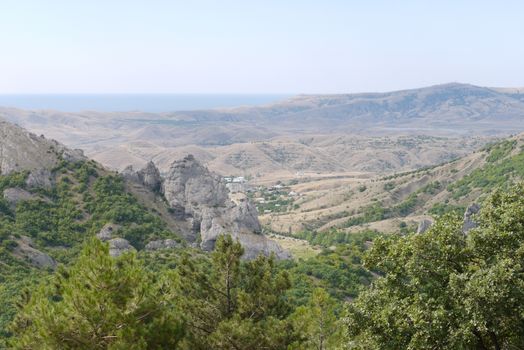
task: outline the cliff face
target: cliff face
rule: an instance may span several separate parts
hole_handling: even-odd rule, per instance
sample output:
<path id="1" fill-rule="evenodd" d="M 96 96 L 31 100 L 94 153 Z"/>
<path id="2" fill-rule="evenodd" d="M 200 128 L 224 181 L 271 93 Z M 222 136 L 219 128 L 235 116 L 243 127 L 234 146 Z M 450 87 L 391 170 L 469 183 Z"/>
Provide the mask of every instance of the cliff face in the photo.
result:
<path id="1" fill-rule="evenodd" d="M 229 192 L 222 180 L 219 176 L 211 172 L 197 161 L 193 156 L 189 155 L 183 159 L 173 163 L 163 182 L 162 191 L 166 199 L 173 210 L 175 216 L 180 220 L 187 220 L 191 222 L 195 238 L 200 234 L 201 242 L 201 248 L 208 251 L 213 249 L 218 235 L 228 233 L 241 242 L 245 250 L 244 258 L 249 259 L 255 258 L 260 253 L 267 255 L 275 253 L 278 258 L 289 258 L 288 254 L 275 242 L 261 234 L 261 228 L 255 206 L 247 198 L 235 204 L 229 197 Z"/>
<path id="2" fill-rule="evenodd" d="M 135 171 L 131 165 L 127 167 L 123 170 L 122 175 L 127 180 L 138 183 L 142 185 L 153 192 L 157 193 L 161 190 L 162 180 L 160 173 L 158 169 L 152 161 L 149 161 L 145 167 L 137 171 Z"/>

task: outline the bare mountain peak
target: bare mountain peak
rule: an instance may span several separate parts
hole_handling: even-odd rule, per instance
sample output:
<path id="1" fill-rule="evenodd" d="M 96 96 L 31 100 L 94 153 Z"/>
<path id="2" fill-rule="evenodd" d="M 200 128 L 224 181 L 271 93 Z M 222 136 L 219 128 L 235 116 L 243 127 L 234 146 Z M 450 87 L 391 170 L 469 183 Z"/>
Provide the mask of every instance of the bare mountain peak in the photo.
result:
<path id="1" fill-rule="evenodd" d="M 43 135 L 39 136 L 26 130 L 19 126 L 0 119 L 0 174 L 8 174 L 13 172 L 26 170 L 31 171 L 39 169 L 49 169 L 57 165 L 61 158 L 68 160 L 77 160 L 84 159 L 82 151 L 70 149 L 54 140 L 46 139 Z"/>

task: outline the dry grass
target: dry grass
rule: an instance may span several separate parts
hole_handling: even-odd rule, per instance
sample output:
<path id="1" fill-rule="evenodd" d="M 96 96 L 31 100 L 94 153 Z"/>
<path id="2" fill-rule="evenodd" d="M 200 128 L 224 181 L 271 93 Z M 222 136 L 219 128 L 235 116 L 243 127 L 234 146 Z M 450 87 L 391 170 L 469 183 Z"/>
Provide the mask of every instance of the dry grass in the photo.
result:
<path id="1" fill-rule="evenodd" d="M 277 242 L 286 250 L 290 252 L 295 260 L 304 259 L 310 258 L 315 256 L 320 253 L 321 249 L 320 247 L 310 245 L 306 240 L 305 240 L 277 235 L 272 234 L 268 236 L 273 240 Z"/>
<path id="2" fill-rule="evenodd" d="M 485 164 L 485 152 L 479 151 L 453 162 L 447 163 L 430 169 L 402 174 L 389 178 L 367 174 L 348 174 L 344 177 L 334 178 L 325 177 L 312 179 L 292 186 L 290 189 L 302 195 L 294 202 L 300 207 L 284 213 L 273 213 L 260 216 L 261 223 L 269 227 L 275 232 L 298 231 L 312 229 L 323 231 L 332 228 L 343 228 L 350 217 L 357 215 L 361 212 L 362 208 L 378 203 L 386 207 L 392 207 L 403 202 L 412 194 L 416 192 L 421 199 L 421 203 L 417 206 L 413 212 L 405 217 L 388 219 L 352 227 L 344 228 L 348 232 L 358 231 L 364 228 L 378 230 L 382 232 L 395 232 L 399 230 L 399 226 L 402 221 L 414 226 L 423 218 L 425 213 L 436 203 L 464 204 L 470 199 L 467 195 L 458 202 L 453 200 L 450 193 L 446 190 L 448 184 L 470 173 L 475 169 Z M 443 185 L 435 194 L 421 193 L 424 186 L 437 181 Z M 392 184 L 393 188 L 385 189 L 386 184 Z"/>

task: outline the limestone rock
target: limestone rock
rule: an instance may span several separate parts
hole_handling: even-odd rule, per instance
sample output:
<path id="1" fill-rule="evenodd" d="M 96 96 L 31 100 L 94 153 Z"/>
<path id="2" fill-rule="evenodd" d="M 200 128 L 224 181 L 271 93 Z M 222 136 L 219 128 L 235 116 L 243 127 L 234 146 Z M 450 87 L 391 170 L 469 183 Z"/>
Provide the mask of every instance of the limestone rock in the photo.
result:
<path id="1" fill-rule="evenodd" d="M 423 219 L 419 222 L 417 230 L 417 234 L 421 234 L 425 232 L 430 228 L 433 223 L 433 221 L 429 219 Z"/>
<path id="2" fill-rule="evenodd" d="M 168 201 L 172 208 L 184 208 L 184 213 L 188 216 L 198 216 L 202 208 L 220 208 L 224 207 L 228 204 L 229 198 L 227 188 L 218 175 L 212 173 L 198 162 L 192 155 L 189 155 L 181 160 L 173 163 L 164 181 L 163 188 L 164 195 Z"/>
<path id="3" fill-rule="evenodd" d="M 54 180 L 51 173 L 48 169 L 36 169 L 31 171 L 28 176 L 26 180 L 26 184 L 28 188 L 38 188 L 51 189 L 54 184 Z"/>
<path id="4" fill-rule="evenodd" d="M 110 256 L 115 257 L 117 257 L 127 252 L 136 250 L 126 239 L 120 238 L 114 238 L 109 240 L 108 239 L 109 247 L 109 252 Z"/>
<path id="5" fill-rule="evenodd" d="M 255 259 L 258 255 L 262 254 L 266 256 L 271 256 L 269 255 L 274 254 L 276 259 L 283 260 L 292 258 L 291 254 L 287 251 L 282 248 L 276 241 L 269 239 L 265 236 L 260 234 L 240 234 L 236 235 L 232 235 L 234 239 L 238 239 L 242 245 L 244 249 L 244 253 L 243 258 L 250 260 Z"/>
<path id="6" fill-rule="evenodd" d="M 162 191 L 171 208 L 178 219 L 184 219 L 192 222 L 195 237 L 200 233 L 201 241 L 201 249 L 209 251 L 214 248 L 217 237 L 221 234 L 230 234 L 241 242 L 245 250 L 244 258 L 249 259 L 255 258 L 259 254 L 269 255 L 274 252 L 278 258 L 286 258 L 290 257 L 278 244 L 261 234 L 261 229 L 256 208 L 247 198 L 237 203 L 233 202 L 230 198 L 228 189 L 220 176 L 211 172 L 197 161 L 191 154 L 183 159 L 173 163 L 162 185 Z"/>
<path id="7" fill-rule="evenodd" d="M 157 240 L 149 242 L 145 247 L 146 250 L 151 251 L 166 249 L 171 249 L 179 247 L 180 245 L 178 242 L 172 239 L 167 239 L 163 240 Z"/>
<path id="8" fill-rule="evenodd" d="M 480 211 L 480 207 L 478 204 L 474 203 L 467 207 L 467 208 L 464 214 L 464 221 L 462 231 L 465 234 L 470 230 L 477 227 L 479 225 L 473 220 L 473 216 L 479 212 Z"/>
<path id="9" fill-rule="evenodd" d="M 60 161 L 60 156 L 67 161 L 76 161 L 88 159 L 78 150 L 71 150 L 54 140 L 49 140 L 43 137 L 35 135 L 20 127 L 0 119 L 0 174 L 3 175 L 25 170 L 50 169 L 57 165 Z"/>
<path id="10" fill-rule="evenodd" d="M 11 207 L 16 207 L 17 203 L 21 201 L 33 199 L 38 197 L 33 194 L 23 189 L 17 188 L 8 188 L 3 191 L 3 196 L 4 198 L 8 203 Z"/>
<path id="11" fill-rule="evenodd" d="M 99 240 L 103 241 L 108 242 L 109 246 L 109 254 L 113 257 L 117 257 L 129 251 L 133 251 L 137 250 L 124 238 L 114 237 L 114 233 L 121 227 L 118 225 L 109 223 L 104 226 L 96 236 Z"/>
<path id="12" fill-rule="evenodd" d="M 122 175 L 126 180 L 140 184 L 154 192 L 160 192 L 162 185 L 162 179 L 160 173 L 158 169 L 151 160 L 145 167 L 138 171 L 135 171 L 131 165 L 127 166 L 122 172 Z"/>
<path id="13" fill-rule="evenodd" d="M 261 227 L 258 218 L 258 214 L 255 206 L 249 201 L 245 200 L 237 204 L 230 202 L 226 208 L 203 208 L 201 212 L 202 216 L 200 228 L 202 243 L 201 245 L 202 249 L 210 251 L 214 248 L 215 241 L 218 235 L 228 233 L 242 242 L 243 240 L 246 244 L 257 241 L 254 239 L 243 239 L 245 235 L 249 236 L 254 235 L 265 238 L 263 240 L 269 240 L 261 234 Z M 265 248 L 260 252 L 266 255 L 272 253 Z M 249 247 L 244 246 L 247 254 Z M 260 244 L 256 244 L 257 247 L 264 247 Z"/>
<path id="14" fill-rule="evenodd" d="M 84 154 L 83 150 L 79 149 L 72 149 L 66 148 L 64 147 L 62 151 L 62 157 L 65 161 L 70 162 L 79 162 L 87 159 Z"/>
<path id="15" fill-rule="evenodd" d="M 144 168 L 138 171 L 138 176 L 143 185 L 148 188 L 154 192 L 159 192 L 161 188 L 162 180 L 160 173 L 158 169 L 151 160 Z"/>
<path id="16" fill-rule="evenodd" d="M 55 269 L 57 264 L 50 256 L 34 248 L 32 240 L 28 237 L 24 236 L 19 237 L 21 238 L 15 240 L 18 245 L 13 251 L 14 256 L 27 261 L 34 266 L 40 268 L 48 268 Z"/>
<path id="17" fill-rule="evenodd" d="M 132 165 L 128 165 L 121 173 L 121 174 L 124 178 L 125 179 L 132 182 L 139 183 L 140 181 L 138 175 L 138 174 L 134 169 Z"/>
<path id="18" fill-rule="evenodd" d="M 111 224 L 113 223 L 109 223 L 105 225 L 104 225 L 100 232 L 95 236 L 102 241 L 108 241 L 112 239 L 114 234 L 120 227 L 119 225 Z"/>

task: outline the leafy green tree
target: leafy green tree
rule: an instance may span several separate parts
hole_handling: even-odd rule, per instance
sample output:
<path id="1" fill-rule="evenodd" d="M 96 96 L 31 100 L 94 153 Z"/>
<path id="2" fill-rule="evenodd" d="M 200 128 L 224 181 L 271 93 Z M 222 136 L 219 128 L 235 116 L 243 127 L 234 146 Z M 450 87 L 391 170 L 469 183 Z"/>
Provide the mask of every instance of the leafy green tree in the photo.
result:
<path id="1" fill-rule="evenodd" d="M 341 345 L 342 339 L 342 326 L 338 319 L 336 313 L 337 303 L 323 288 L 316 288 L 313 292 L 308 304 L 297 308 L 292 317 L 296 329 L 300 329 L 306 342 L 300 345 L 300 349 L 310 349 L 319 350 L 334 349 Z"/>
<path id="2" fill-rule="evenodd" d="M 134 255 L 130 253 L 116 259 L 109 256 L 107 245 L 93 239 L 84 248 L 81 255 L 73 267 L 61 270 L 33 293 L 26 296 L 26 302 L 17 316 L 12 327 L 14 335 L 11 346 L 15 349 L 174 349 L 183 335 L 183 323 L 173 309 L 174 303 L 166 298 L 167 293 L 163 293 L 162 283 L 144 269 Z"/>
<path id="3" fill-rule="evenodd" d="M 347 328 L 350 348 L 365 349 L 524 349 L 524 184 L 518 184 L 509 191 L 496 191 L 483 204 L 483 208 L 477 218 L 479 227 L 464 234 L 461 229 L 463 223 L 458 217 L 445 216 L 424 234 L 408 236 L 396 239 L 377 239 L 372 250 L 365 260 L 367 266 L 382 271 L 384 275 L 375 281 L 370 289 L 362 293 L 357 300 L 348 306 Z"/>
<path id="4" fill-rule="evenodd" d="M 174 298 L 180 301 L 181 312 L 187 316 L 188 334 L 184 341 L 184 349 L 284 349 L 294 341 L 295 333 L 290 322 L 286 319 L 291 309 L 285 298 L 285 292 L 290 286 L 289 278 L 286 272 L 276 272 L 273 259 L 261 256 L 251 262 L 241 262 L 243 249 L 240 243 L 233 240 L 230 235 L 223 235 L 218 238 L 210 260 L 203 257 L 199 259 L 186 254 L 179 263 L 174 278 L 176 286 L 173 290 L 178 295 Z"/>

